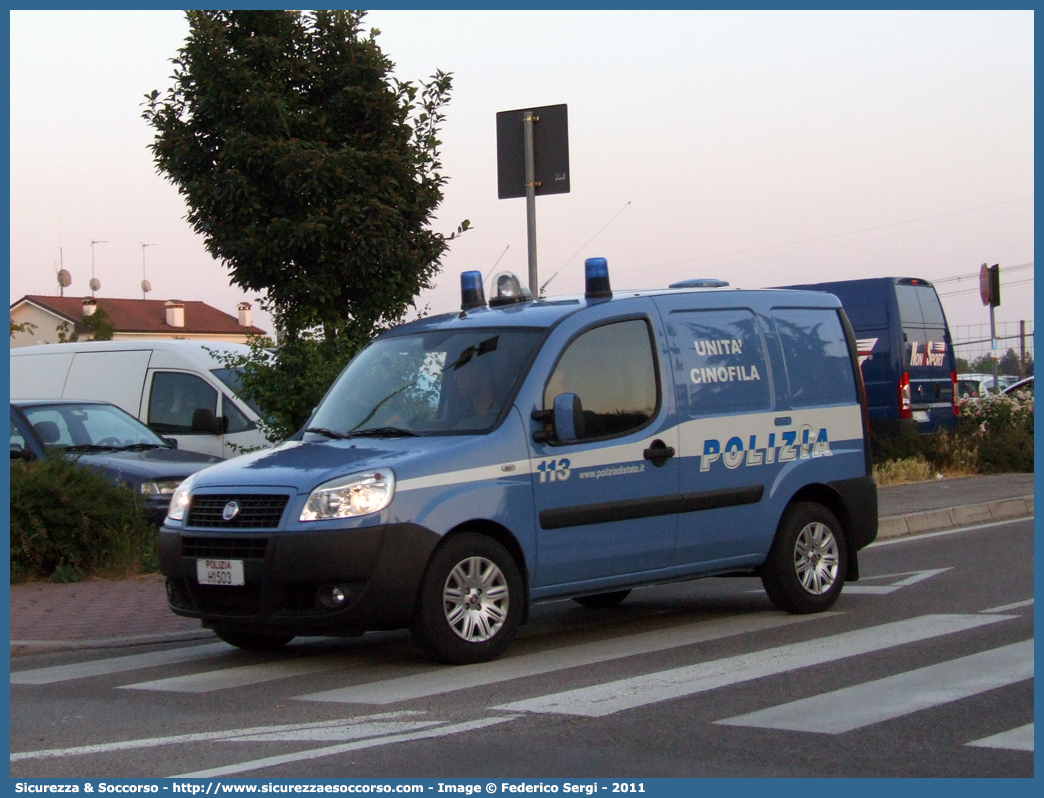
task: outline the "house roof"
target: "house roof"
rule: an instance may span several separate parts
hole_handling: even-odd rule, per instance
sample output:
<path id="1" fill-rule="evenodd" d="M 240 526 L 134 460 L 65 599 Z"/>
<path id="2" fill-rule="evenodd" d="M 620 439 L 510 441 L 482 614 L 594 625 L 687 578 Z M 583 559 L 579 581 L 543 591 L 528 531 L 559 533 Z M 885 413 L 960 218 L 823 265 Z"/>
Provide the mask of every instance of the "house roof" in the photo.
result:
<path id="1" fill-rule="evenodd" d="M 105 311 L 117 332 L 150 333 L 169 333 L 175 331 L 186 334 L 249 334 L 264 335 L 266 331 L 253 325 L 246 327 L 240 325 L 237 318 L 200 301 L 178 300 L 184 307 L 184 327 L 172 327 L 166 323 L 166 300 L 130 299 L 95 297 L 96 307 Z M 83 315 L 83 298 L 77 296 L 63 297 L 35 295 L 26 295 L 10 305 L 12 311 L 24 303 L 31 303 L 62 317 L 75 324 L 78 331 L 82 331 L 80 321 Z"/>

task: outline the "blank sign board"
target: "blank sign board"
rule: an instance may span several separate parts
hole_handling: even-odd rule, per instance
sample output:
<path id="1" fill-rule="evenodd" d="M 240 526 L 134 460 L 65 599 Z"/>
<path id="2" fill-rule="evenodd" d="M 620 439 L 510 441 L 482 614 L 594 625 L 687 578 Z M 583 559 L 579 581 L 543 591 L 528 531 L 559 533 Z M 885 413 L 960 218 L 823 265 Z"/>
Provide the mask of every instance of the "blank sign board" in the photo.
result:
<path id="1" fill-rule="evenodd" d="M 498 195 L 500 199 L 522 197 L 526 194 L 525 179 L 524 114 L 530 112 L 536 117 L 533 125 L 534 139 L 535 195 L 566 193 L 570 192 L 567 105 L 561 104 L 552 106 L 497 112 Z"/>

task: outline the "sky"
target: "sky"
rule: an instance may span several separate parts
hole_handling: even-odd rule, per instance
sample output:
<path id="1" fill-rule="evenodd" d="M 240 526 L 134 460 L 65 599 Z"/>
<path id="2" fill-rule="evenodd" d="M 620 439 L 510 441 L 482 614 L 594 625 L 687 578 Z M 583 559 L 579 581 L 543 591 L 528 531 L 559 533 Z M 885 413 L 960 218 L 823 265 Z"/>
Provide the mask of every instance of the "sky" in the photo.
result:
<path id="1" fill-rule="evenodd" d="M 367 17 L 399 79 L 421 81 L 439 69 L 453 73 L 453 92 L 440 138 L 444 173 L 451 178 L 433 227 L 449 235 L 466 218 L 473 228 L 452 243 L 435 286 L 418 297 L 418 308 L 432 314 L 460 309 L 459 275 L 464 270 L 528 272 L 525 199 L 497 199 L 496 112 L 567 103 L 571 193 L 537 198 L 538 279 L 549 295 L 583 292 L 583 258 L 607 257 L 613 288 L 653 288 L 691 277 L 714 277 L 744 288 L 877 276 L 919 276 L 936 282 L 951 326 L 989 323 L 976 283 L 980 263 L 1001 264 L 1002 292 L 997 321 L 1033 320 L 1034 200 L 1034 22 L 1032 11 L 715 12 L 705 11 L 376 11 Z M 156 172 L 148 147 L 153 133 L 141 117 L 144 95 L 171 87 L 172 59 L 189 31 L 181 11 L 11 11 L 10 114 L 11 301 L 27 294 L 58 294 L 56 271 L 61 265 L 72 274 L 71 295 L 86 295 L 92 273 L 102 283 L 98 296 L 141 298 L 141 279 L 151 282 L 151 299 L 202 300 L 233 315 L 238 301 L 253 301 L 255 325 L 271 329 L 255 295 L 238 290 L 185 220 L 186 207 L 175 187 Z"/>

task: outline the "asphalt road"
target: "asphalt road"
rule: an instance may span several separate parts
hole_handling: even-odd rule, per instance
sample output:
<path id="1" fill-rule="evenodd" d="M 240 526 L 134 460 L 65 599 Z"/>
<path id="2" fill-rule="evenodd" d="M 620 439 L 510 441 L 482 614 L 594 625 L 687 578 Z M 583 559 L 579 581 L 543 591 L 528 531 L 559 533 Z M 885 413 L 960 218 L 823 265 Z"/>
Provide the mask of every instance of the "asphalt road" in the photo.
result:
<path id="1" fill-rule="evenodd" d="M 587 779 L 729 776 L 916 777 L 1033 777 L 1033 519 L 879 542 L 860 554 L 862 580 L 847 587 L 831 614 L 789 617 L 773 609 L 754 578 L 715 579 L 639 590 L 613 610 L 592 610 L 564 601 L 540 606 L 506 655 L 494 663 L 464 668 L 436 666 L 425 660 L 404 633 L 369 634 L 354 640 L 301 640 L 277 655 L 252 655 L 215 642 L 18 657 L 11 678 L 11 775 L 15 777 L 167 777 L 171 776 L 286 777 L 563 777 Z"/>

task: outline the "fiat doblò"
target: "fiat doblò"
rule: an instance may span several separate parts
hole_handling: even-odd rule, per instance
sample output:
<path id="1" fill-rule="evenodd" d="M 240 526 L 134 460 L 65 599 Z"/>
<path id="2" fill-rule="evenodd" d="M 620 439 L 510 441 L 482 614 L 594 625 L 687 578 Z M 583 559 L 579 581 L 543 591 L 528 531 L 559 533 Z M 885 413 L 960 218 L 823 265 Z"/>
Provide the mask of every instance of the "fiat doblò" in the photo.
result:
<path id="1" fill-rule="evenodd" d="M 207 469 L 178 486 L 158 542 L 171 610 L 201 620 L 227 642 L 245 648 L 276 648 L 298 635 L 341 635 L 408 627 L 421 647 L 442 661 L 462 663 L 490 660 L 503 650 L 535 601 L 572 597 L 584 605 L 611 606 L 639 586 L 724 574 L 759 575 L 771 601 L 791 613 L 819 612 L 833 606 L 846 580 L 858 579 L 857 552 L 877 536 L 877 496 L 870 469 L 865 406 L 854 337 L 837 299 L 824 293 L 689 287 L 613 293 L 604 258 L 587 261 L 586 295 L 534 300 L 509 272 L 497 276 L 487 305 L 479 271 L 462 274 L 462 312 L 423 319 L 381 334 L 350 363 L 294 440 Z"/>

